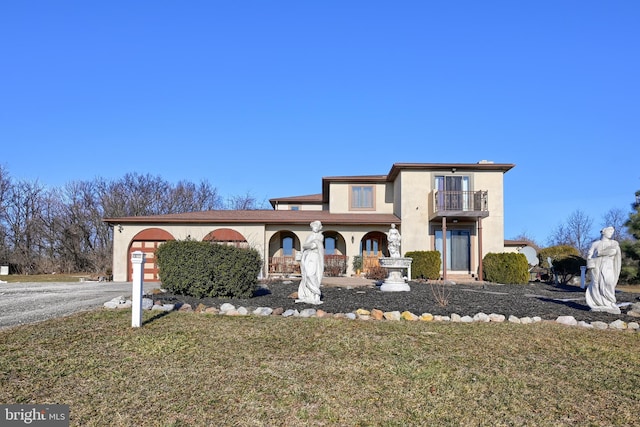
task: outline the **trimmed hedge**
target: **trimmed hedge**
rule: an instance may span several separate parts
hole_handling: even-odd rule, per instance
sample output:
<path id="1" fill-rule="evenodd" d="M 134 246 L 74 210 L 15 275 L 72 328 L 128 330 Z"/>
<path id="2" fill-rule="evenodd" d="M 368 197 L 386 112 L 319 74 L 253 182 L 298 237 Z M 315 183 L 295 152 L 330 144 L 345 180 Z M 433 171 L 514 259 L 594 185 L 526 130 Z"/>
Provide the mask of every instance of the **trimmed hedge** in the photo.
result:
<path id="1" fill-rule="evenodd" d="M 538 253 L 539 265 L 544 268 L 550 268 L 554 266 L 549 264 L 547 258 L 550 257 L 554 261 L 560 260 L 562 259 L 580 255 L 579 251 L 575 247 L 568 245 L 557 245 L 541 249 Z"/>
<path id="2" fill-rule="evenodd" d="M 520 253 L 488 253 L 483 259 L 483 264 L 484 280 L 495 283 L 510 284 L 524 284 L 528 283 L 529 279 L 528 262 L 525 255 Z"/>
<path id="3" fill-rule="evenodd" d="M 160 278 L 164 287 L 174 293 L 198 298 L 207 297 L 252 297 L 257 288 L 258 276 L 262 264 L 260 255 L 255 249 L 244 249 L 226 245 L 188 240 L 184 241 L 167 241 L 156 250 L 156 254 Z"/>
<path id="4" fill-rule="evenodd" d="M 406 253 L 404 256 L 413 259 L 411 267 L 411 279 L 422 278 L 436 280 L 440 278 L 441 259 L 441 255 L 439 251 L 412 251 Z"/>

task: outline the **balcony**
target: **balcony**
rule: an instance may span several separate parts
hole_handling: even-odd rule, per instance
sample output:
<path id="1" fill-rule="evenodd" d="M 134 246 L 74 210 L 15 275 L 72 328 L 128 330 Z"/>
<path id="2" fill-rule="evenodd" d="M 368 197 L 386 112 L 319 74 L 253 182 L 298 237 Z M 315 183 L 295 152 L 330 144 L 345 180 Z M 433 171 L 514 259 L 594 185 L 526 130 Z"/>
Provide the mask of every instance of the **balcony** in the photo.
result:
<path id="1" fill-rule="evenodd" d="M 488 205 L 488 191 L 435 191 L 433 194 L 433 200 L 434 212 L 432 217 L 462 217 L 483 218 L 489 216 Z"/>

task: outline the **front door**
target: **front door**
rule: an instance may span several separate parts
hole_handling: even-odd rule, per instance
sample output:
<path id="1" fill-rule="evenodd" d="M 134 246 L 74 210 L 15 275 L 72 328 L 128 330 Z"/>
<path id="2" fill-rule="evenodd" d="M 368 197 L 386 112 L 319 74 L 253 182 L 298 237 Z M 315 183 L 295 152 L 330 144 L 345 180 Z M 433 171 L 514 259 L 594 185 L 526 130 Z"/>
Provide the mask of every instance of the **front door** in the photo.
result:
<path id="1" fill-rule="evenodd" d="M 468 272 L 471 270 L 470 259 L 470 230 L 447 230 L 446 243 L 447 254 L 446 265 L 448 271 L 463 271 Z M 440 251 L 441 257 L 443 252 L 442 248 L 443 242 L 441 230 L 436 230 L 435 234 L 436 240 L 436 250 Z"/>

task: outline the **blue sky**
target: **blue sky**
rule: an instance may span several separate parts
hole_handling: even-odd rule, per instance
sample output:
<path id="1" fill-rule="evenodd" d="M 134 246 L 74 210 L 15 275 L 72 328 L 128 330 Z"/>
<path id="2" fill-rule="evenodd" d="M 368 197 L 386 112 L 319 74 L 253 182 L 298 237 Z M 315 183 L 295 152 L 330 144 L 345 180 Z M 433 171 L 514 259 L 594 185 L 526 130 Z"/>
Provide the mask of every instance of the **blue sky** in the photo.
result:
<path id="1" fill-rule="evenodd" d="M 595 237 L 605 212 L 616 207 L 628 212 L 636 190 L 640 190 L 640 25 L 640 1 L 402 1 L 398 2 L 366 1 L 27 1 L 4 2 L 0 8 L 0 162 L 15 179 L 37 180 L 49 187 L 99 177 L 118 179 L 128 172 L 158 175 L 169 181 L 208 179 L 225 197 L 250 193 L 259 199 L 320 193 L 322 176 L 386 174 L 394 162 L 475 162 L 485 159 L 517 166 L 505 175 L 505 238 L 525 233 L 544 243 L 551 231 L 577 209 L 593 218 Z"/>

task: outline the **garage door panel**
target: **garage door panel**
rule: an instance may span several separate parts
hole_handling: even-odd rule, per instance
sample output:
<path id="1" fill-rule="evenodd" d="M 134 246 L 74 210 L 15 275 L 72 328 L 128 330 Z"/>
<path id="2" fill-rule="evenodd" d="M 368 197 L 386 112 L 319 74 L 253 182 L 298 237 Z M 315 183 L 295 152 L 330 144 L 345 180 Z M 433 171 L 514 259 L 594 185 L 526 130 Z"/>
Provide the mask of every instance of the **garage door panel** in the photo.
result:
<path id="1" fill-rule="evenodd" d="M 132 253 L 136 251 L 142 251 L 145 255 L 145 262 L 143 268 L 143 277 L 144 281 L 156 282 L 160 281 L 158 271 L 157 260 L 155 256 L 155 250 L 165 241 L 134 241 L 131 245 L 128 256 L 129 256 L 129 270 L 128 279 L 129 281 L 133 280 L 133 268 L 130 261 Z"/>

